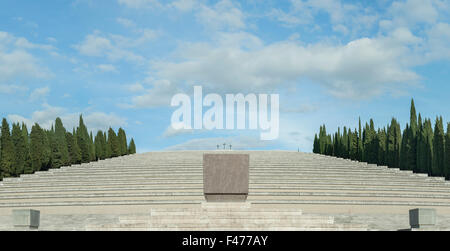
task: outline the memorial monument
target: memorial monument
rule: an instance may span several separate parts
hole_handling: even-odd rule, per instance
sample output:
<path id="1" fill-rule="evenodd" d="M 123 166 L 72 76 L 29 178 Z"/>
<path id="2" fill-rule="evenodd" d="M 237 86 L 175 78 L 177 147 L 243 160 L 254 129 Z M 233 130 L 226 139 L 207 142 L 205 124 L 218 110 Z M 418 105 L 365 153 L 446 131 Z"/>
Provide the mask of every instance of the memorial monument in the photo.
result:
<path id="1" fill-rule="evenodd" d="M 204 195 L 207 202 L 244 202 L 248 196 L 249 186 L 249 154 L 203 154 L 203 173 Z"/>

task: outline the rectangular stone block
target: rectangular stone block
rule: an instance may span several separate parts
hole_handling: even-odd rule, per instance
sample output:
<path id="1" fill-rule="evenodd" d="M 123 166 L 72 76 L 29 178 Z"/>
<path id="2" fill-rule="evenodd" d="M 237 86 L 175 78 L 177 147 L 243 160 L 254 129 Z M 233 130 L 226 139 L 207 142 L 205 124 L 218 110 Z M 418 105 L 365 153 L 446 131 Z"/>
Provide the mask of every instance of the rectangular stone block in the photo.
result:
<path id="1" fill-rule="evenodd" d="M 14 227 L 21 227 L 38 228 L 40 223 L 40 211 L 31 209 L 15 209 L 12 211 L 13 215 L 13 223 Z"/>
<path id="2" fill-rule="evenodd" d="M 413 209 L 409 211 L 409 216 L 411 229 L 412 228 L 431 227 L 435 226 L 436 222 L 436 211 L 435 209 L 423 208 L 416 208 L 418 209 Z"/>
<path id="3" fill-rule="evenodd" d="M 204 194 L 207 201 L 210 202 L 214 201 L 216 202 L 245 201 L 247 197 L 249 189 L 249 154 L 203 154 L 203 172 Z"/>

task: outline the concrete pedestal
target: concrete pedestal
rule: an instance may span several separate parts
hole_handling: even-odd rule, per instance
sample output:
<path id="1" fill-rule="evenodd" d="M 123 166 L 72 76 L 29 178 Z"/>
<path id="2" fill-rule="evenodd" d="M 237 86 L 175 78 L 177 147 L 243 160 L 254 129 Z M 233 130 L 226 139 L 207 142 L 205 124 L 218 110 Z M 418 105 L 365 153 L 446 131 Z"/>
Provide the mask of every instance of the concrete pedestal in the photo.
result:
<path id="1" fill-rule="evenodd" d="M 208 202 L 228 202 L 245 201 L 247 197 L 249 189 L 249 154 L 203 154 L 203 173 L 204 193 L 205 197 Z"/>
<path id="2" fill-rule="evenodd" d="M 28 209 L 16 209 L 12 211 L 13 219 L 13 224 L 16 229 L 36 229 L 39 227 L 40 221 L 40 211 L 36 210 Z"/>

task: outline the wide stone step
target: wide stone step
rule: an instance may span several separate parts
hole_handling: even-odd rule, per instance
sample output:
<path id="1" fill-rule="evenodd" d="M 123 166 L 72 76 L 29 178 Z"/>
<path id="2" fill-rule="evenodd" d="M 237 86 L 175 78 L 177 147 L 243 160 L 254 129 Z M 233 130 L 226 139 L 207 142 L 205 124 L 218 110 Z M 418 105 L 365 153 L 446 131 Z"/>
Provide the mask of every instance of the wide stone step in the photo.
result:
<path id="1" fill-rule="evenodd" d="M 349 181 L 365 181 L 369 182 L 372 181 L 405 182 L 419 182 L 442 183 L 444 180 L 426 179 L 419 177 L 384 176 L 376 177 L 378 176 L 370 176 L 366 177 L 357 175 L 351 176 L 320 175 L 316 176 L 306 175 L 273 175 L 269 176 L 249 174 L 250 181 L 277 180 L 281 182 L 286 181 L 293 181 L 297 180 L 300 181 L 309 180 L 314 181 L 318 180 Z M 138 182 L 142 180 L 179 180 L 180 178 L 175 175 L 123 175 L 109 176 L 105 175 L 105 176 L 81 176 L 43 177 L 30 177 L 22 178 L 16 181 L 5 181 L 4 184 L 14 183 L 18 182 L 23 183 L 40 183 L 63 182 L 103 182 L 127 180 L 128 181 L 134 181 Z M 203 175 L 184 175 L 182 180 L 203 180 Z"/>
<path id="2" fill-rule="evenodd" d="M 203 193 L 203 187 L 199 185 L 187 186 L 178 186 L 175 188 L 171 186 L 139 185 L 135 185 L 133 186 L 91 187 L 87 188 L 82 187 L 65 188 L 56 187 L 43 189 L 27 188 L 20 188 L 4 189 L 0 190 L 0 196 L 23 195 L 29 196 L 33 194 L 44 195 L 49 194 L 54 195 L 70 193 L 88 194 L 95 193 L 109 193 L 114 192 L 115 194 L 139 192 L 196 192 Z M 418 188 L 407 188 L 367 187 L 332 186 L 278 186 L 256 186 L 250 187 L 249 193 L 252 194 L 255 192 L 264 192 L 273 193 L 289 191 L 290 192 L 334 192 L 338 191 L 343 192 L 349 192 L 366 194 L 370 195 L 374 193 L 399 193 L 429 194 L 430 196 L 437 195 L 442 195 L 447 196 L 450 192 L 449 188 L 445 188 L 438 189 L 436 188 L 425 190 Z"/>
<path id="3" fill-rule="evenodd" d="M 188 176 L 197 176 L 203 174 L 203 170 L 188 171 L 172 170 L 174 171 L 160 170 L 143 170 L 138 172 L 132 171 L 117 170 L 115 171 L 99 171 L 67 172 L 56 172 L 52 171 L 48 172 L 42 172 L 31 175 L 22 175 L 21 178 L 29 178 L 66 177 L 78 177 L 87 176 L 91 177 L 112 176 L 134 176 L 138 175 L 155 176 L 174 176 L 179 177 L 179 175 Z M 328 172 L 316 170 L 289 170 L 285 171 L 281 170 L 250 170 L 250 175 L 257 176 L 283 175 L 306 176 L 331 176 L 344 177 L 351 176 L 366 177 L 370 178 L 375 177 L 407 177 L 418 178 L 429 177 L 422 174 L 401 173 L 371 172 L 366 173 L 362 171 L 347 172 L 329 171 Z"/>
<path id="4" fill-rule="evenodd" d="M 204 230 L 213 231 L 367 231 L 367 226 L 355 224 L 322 224 L 324 225 L 317 224 L 313 226 L 284 227 L 267 226 L 263 227 L 234 226 L 224 227 L 226 226 L 216 227 L 211 227 L 205 228 L 193 226 L 186 227 L 180 228 L 182 227 L 152 227 L 147 224 L 112 224 L 108 225 L 103 225 L 99 226 L 93 225 L 88 225 L 86 228 L 87 231 L 206 231 Z"/>
<path id="5" fill-rule="evenodd" d="M 69 186 L 74 186 L 78 185 L 85 186 L 89 186 L 121 184 L 144 184 L 155 183 L 180 184 L 194 184 L 199 183 L 203 184 L 203 180 L 198 178 L 185 178 L 181 179 L 161 178 L 145 178 L 123 179 L 116 178 L 118 179 L 107 179 L 103 180 L 99 179 L 89 180 L 39 180 L 20 180 L 17 182 L 4 182 L 1 187 L 20 187 L 25 186 L 32 187 Z M 299 178 L 281 179 L 272 178 L 258 179 L 250 179 L 250 184 L 301 184 L 345 184 L 374 185 L 411 186 L 432 187 L 441 186 L 449 186 L 448 182 L 437 181 L 433 180 L 403 180 L 389 179 L 383 180 L 371 179 L 359 179 L 329 178 L 307 178 L 297 177 Z"/>

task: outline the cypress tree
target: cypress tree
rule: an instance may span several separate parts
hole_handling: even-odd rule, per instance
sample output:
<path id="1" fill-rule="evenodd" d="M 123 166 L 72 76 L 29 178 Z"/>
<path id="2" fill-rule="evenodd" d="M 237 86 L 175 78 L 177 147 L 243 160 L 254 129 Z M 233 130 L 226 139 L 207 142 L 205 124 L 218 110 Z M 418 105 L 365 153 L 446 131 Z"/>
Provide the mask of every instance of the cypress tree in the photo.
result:
<path id="1" fill-rule="evenodd" d="M 72 133 L 68 132 L 66 132 L 66 139 L 69 157 L 69 160 L 70 164 L 80 164 L 81 162 L 81 153 L 77 143 L 76 138 Z"/>
<path id="2" fill-rule="evenodd" d="M 64 165 L 68 165 L 70 164 L 69 160 L 69 156 L 67 143 L 66 138 L 66 131 L 60 118 L 58 116 L 55 121 L 55 140 L 58 148 L 61 153 L 61 164 Z"/>
<path id="3" fill-rule="evenodd" d="M 426 137 L 425 142 L 426 140 L 426 149 L 424 157 L 426 165 L 426 171 L 430 177 L 432 175 L 433 155 L 433 147 L 434 135 L 432 127 L 432 123 L 430 119 L 429 119 L 425 121 L 424 126 L 425 133 Z"/>
<path id="4" fill-rule="evenodd" d="M 89 135 L 89 151 L 90 161 L 94 161 L 96 160 L 96 156 L 95 149 L 94 141 L 92 133 L 92 130 Z"/>
<path id="5" fill-rule="evenodd" d="M 104 143 L 104 135 L 102 131 L 100 130 L 99 130 L 96 135 L 94 143 L 95 147 L 96 159 L 105 159 L 105 156 L 106 154 L 104 150 L 105 150 Z"/>
<path id="6" fill-rule="evenodd" d="M 389 167 L 394 168 L 399 168 L 401 139 L 401 133 L 400 126 L 397 122 L 395 118 L 392 118 L 391 123 L 388 128 L 387 137 L 387 163 Z"/>
<path id="7" fill-rule="evenodd" d="M 445 139 L 445 175 L 447 179 L 450 179 L 450 123 L 448 123 L 447 126 L 447 131 Z"/>
<path id="8" fill-rule="evenodd" d="M 2 176 L 5 177 L 9 177 L 14 176 L 15 172 L 14 163 L 16 162 L 15 157 L 16 155 L 14 151 L 14 146 L 12 141 L 8 122 L 4 117 L 2 121 L 1 135 L 0 139 L 1 143 L 1 157 L 0 168 L 2 171 Z"/>
<path id="9" fill-rule="evenodd" d="M 22 122 L 22 137 L 23 141 L 25 144 L 25 150 L 24 155 L 25 153 L 24 160 L 24 169 L 23 173 L 29 174 L 33 172 L 31 165 L 30 148 L 30 140 L 27 127 L 25 123 Z"/>
<path id="10" fill-rule="evenodd" d="M 108 143 L 107 137 L 107 133 L 105 131 L 103 134 L 103 139 L 105 158 L 111 158 L 111 149 Z"/>
<path id="11" fill-rule="evenodd" d="M 320 147 L 319 140 L 317 136 L 317 134 L 315 134 L 313 146 L 313 153 L 320 154 Z"/>
<path id="12" fill-rule="evenodd" d="M 326 155 L 331 156 L 333 155 L 333 150 L 334 152 L 333 145 L 331 135 L 327 135 L 326 148 Z"/>
<path id="13" fill-rule="evenodd" d="M 11 138 L 14 146 L 15 160 L 14 164 L 15 170 L 14 174 L 13 175 L 17 177 L 18 176 L 24 173 L 27 155 L 27 148 L 25 140 L 22 134 L 22 130 L 19 123 L 15 124 L 13 124 L 12 129 Z"/>
<path id="14" fill-rule="evenodd" d="M 343 127 L 342 145 L 342 149 L 341 147 L 342 153 L 342 158 L 348 159 L 349 148 L 348 147 L 349 138 L 348 133 L 346 126 Z"/>
<path id="15" fill-rule="evenodd" d="M 111 150 L 111 157 L 116 157 L 120 156 L 120 152 L 119 143 L 116 135 L 113 129 L 111 128 L 109 128 L 108 133 L 108 144 Z"/>
<path id="16" fill-rule="evenodd" d="M 420 112 L 419 114 L 419 119 L 417 136 L 416 161 L 416 172 L 421 173 L 428 173 L 427 162 L 426 158 L 427 152 L 427 137 L 425 129 L 425 125 L 422 124 L 422 120 Z"/>
<path id="17" fill-rule="evenodd" d="M 128 147 L 128 154 L 135 154 L 136 152 L 136 148 L 135 143 L 133 138 L 132 138 Z"/>
<path id="18" fill-rule="evenodd" d="M 356 129 L 355 130 L 353 134 L 349 128 L 348 136 L 349 134 L 349 155 L 350 159 L 355 160 L 357 160 L 358 156 L 358 133 Z"/>
<path id="19" fill-rule="evenodd" d="M 411 102 L 410 115 L 410 131 L 408 137 L 408 146 L 409 146 L 407 150 L 407 164 L 408 170 L 411 170 L 416 171 L 417 169 L 417 143 L 418 123 L 414 101 L 412 98 Z"/>
<path id="20" fill-rule="evenodd" d="M 411 147 L 411 141 L 410 143 L 411 137 L 411 130 L 408 124 L 407 123 L 405 130 L 403 131 L 401 147 L 400 152 L 400 169 L 405 170 L 411 170 L 409 164 L 409 158 Z"/>
<path id="21" fill-rule="evenodd" d="M 90 151 L 89 142 L 90 140 L 88 132 L 83 120 L 82 115 L 80 115 L 79 121 L 79 125 L 76 132 L 77 143 L 81 153 L 81 163 L 86 163 L 90 162 L 91 153 Z"/>
<path id="22" fill-rule="evenodd" d="M 334 135 L 333 142 L 333 147 L 334 151 L 333 152 L 333 156 L 338 156 L 339 145 L 337 144 L 339 143 L 338 138 L 338 134 L 337 131 Z"/>
<path id="23" fill-rule="evenodd" d="M 50 131 L 49 137 L 49 141 L 51 145 L 52 152 L 51 157 L 51 167 L 54 168 L 60 168 L 58 167 L 69 165 L 69 157 L 68 146 L 66 138 L 66 130 L 63 125 L 61 120 L 58 116 L 55 121 L 55 128 Z"/>
<path id="24" fill-rule="evenodd" d="M 324 125 L 320 127 L 319 136 L 319 142 L 320 150 L 320 154 L 324 154 L 326 153 L 327 139 L 326 129 L 325 125 Z"/>
<path id="25" fill-rule="evenodd" d="M 433 156 L 432 175 L 435 176 L 440 176 L 444 175 L 444 144 L 445 144 L 444 140 L 445 134 L 444 136 L 443 122 L 442 117 L 440 118 L 436 118 L 434 133 L 433 148 Z"/>
<path id="26" fill-rule="evenodd" d="M 30 135 L 30 153 L 32 168 L 32 172 L 48 169 L 50 160 L 50 149 L 49 145 L 48 138 L 45 131 L 36 123 L 32 128 Z"/>
<path id="27" fill-rule="evenodd" d="M 118 133 L 118 139 L 120 146 L 120 152 L 122 156 L 127 154 L 128 151 L 126 135 L 125 131 L 121 128 L 119 128 Z"/>
<path id="28" fill-rule="evenodd" d="M 378 154 L 377 159 L 377 164 L 380 165 L 386 165 L 386 136 L 386 130 L 384 127 L 383 130 L 379 129 L 377 135 L 378 150 L 377 151 Z"/>
<path id="29" fill-rule="evenodd" d="M 369 163 L 376 163 L 378 157 L 377 154 L 378 145 L 376 141 L 376 132 L 374 127 L 374 123 L 372 119 L 370 119 L 370 127 L 367 123 L 364 132 L 365 130 L 365 135 L 363 145 L 364 143 L 364 152 L 363 157 L 364 155 L 364 161 L 368 162 Z"/>
<path id="30" fill-rule="evenodd" d="M 359 116 L 359 125 L 358 132 L 357 147 L 358 151 L 357 158 L 358 161 L 362 161 L 363 159 L 363 155 L 364 149 L 362 139 L 362 133 L 361 120 Z"/>

